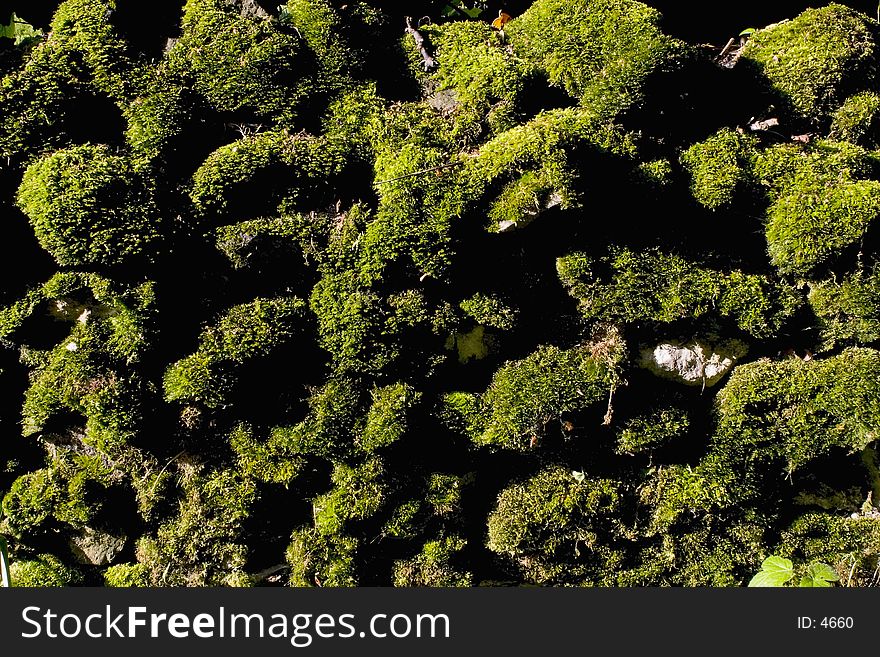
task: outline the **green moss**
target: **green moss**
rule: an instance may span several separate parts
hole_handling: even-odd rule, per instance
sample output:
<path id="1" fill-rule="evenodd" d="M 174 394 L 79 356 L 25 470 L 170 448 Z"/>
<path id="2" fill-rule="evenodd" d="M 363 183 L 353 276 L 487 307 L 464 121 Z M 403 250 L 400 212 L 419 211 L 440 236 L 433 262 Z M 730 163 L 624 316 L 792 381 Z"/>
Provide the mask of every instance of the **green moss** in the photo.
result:
<path id="1" fill-rule="evenodd" d="M 128 588 L 149 586 L 149 571 L 148 567 L 142 564 L 126 563 L 111 566 L 105 570 L 103 574 L 105 586 L 112 587 L 121 587 Z"/>
<path id="2" fill-rule="evenodd" d="M 496 372 L 488 389 L 477 400 L 458 394 L 446 397 L 447 413 L 459 416 L 470 437 L 478 444 L 525 450 L 529 449 L 532 439 L 543 435 L 548 425 L 560 418 L 562 414 L 584 409 L 606 398 L 610 389 L 612 375 L 607 366 L 591 356 L 589 348 L 576 348 L 565 350 L 552 346 L 543 346 L 525 359 L 507 363 Z"/>
<path id="3" fill-rule="evenodd" d="M 783 534 L 779 554 L 798 560 L 823 562 L 833 566 L 841 579 L 841 584 L 847 586 L 865 586 L 874 580 L 876 569 L 880 560 L 880 519 L 869 517 L 846 517 L 829 513 L 808 513 L 796 519 Z"/>
<path id="4" fill-rule="evenodd" d="M 871 349 L 853 348 L 827 359 L 806 361 L 794 359 L 777 362 L 764 360 L 737 367 L 717 398 L 719 415 L 718 430 L 713 449 L 738 468 L 754 468 L 771 465 L 792 472 L 821 456 L 838 451 L 856 453 L 880 436 L 880 399 L 876 383 L 880 374 L 880 353 Z"/>
<path id="5" fill-rule="evenodd" d="M 185 129 L 194 127 L 192 123 L 205 114 L 205 101 L 188 85 L 186 77 L 166 68 L 149 68 L 142 94 L 125 106 L 124 111 L 126 122 L 126 140 L 138 164 L 172 156 L 177 148 L 186 148 L 181 142 Z"/>
<path id="6" fill-rule="evenodd" d="M 356 538 L 339 534 L 325 534 L 313 528 L 303 528 L 294 532 L 286 553 L 287 561 L 290 565 L 290 585 L 296 587 L 352 587 L 358 585 L 358 575 L 355 563 L 355 559 L 359 545 Z"/>
<path id="7" fill-rule="evenodd" d="M 466 482 L 466 478 L 442 473 L 432 473 L 428 479 L 426 500 L 433 508 L 436 515 L 447 516 L 460 512 L 462 502 L 461 497 L 463 488 Z"/>
<path id="8" fill-rule="evenodd" d="M 473 582 L 473 575 L 456 567 L 455 563 L 457 554 L 463 550 L 467 542 L 461 537 L 445 537 L 424 544 L 420 553 L 410 559 L 395 562 L 392 576 L 394 585 L 400 587 L 464 587 L 471 586 Z"/>
<path id="9" fill-rule="evenodd" d="M 324 141 L 302 134 L 293 136 L 285 131 L 272 131 L 249 136 L 219 148 L 210 155 L 194 174 L 190 198 L 198 216 L 209 219 L 215 224 L 231 213 L 241 216 L 255 216 L 275 210 L 282 199 L 317 183 L 318 179 L 331 176 L 339 171 L 344 156 L 334 148 L 329 148 Z M 278 179 L 286 181 L 279 185 Z"/>
<path id="10" fill-rule="evenodd" d="M 339 534 L 346 522 L 366 519 L 374 515 L 381 507 L 385 501 L 386 485 L 382 480 L 384 469 L 382 462 L 375 457 L 356 466 L 337 464 L 334 468 L 332 476 L 334 487 L 331 491 L 317 498 L 314 502 L 315 527 L 321 534 Z"/>
<path id="11" fill-rule="evenodd" d="M 641 253 L 615 248 L 611 256 L 596 262 L 580 252 L 557 259 L 557 271 L 563 283 L 580 303 L 580 310 L 587 319 L 623 322 L 642 322 L 649 320 L 666 323 L 684 319 L 717 316 L 731 319 L 744 331 L 760 338 L 772 336 L 800 303 L 795 292 L 765 276 L 735 270 L 728 273 L 702 267 L 679 256 L 664 254 L 654 250 Z M 599 275 L 610 270 L 610 275 Z"/>
<path id="12" fill-rule="evenodd" d="M 53 555 L 43 554 L 33 560 L 13 561 L 10 565 L 10 578 L 14 587 L 68 587 L 80 583 L 82 576 Z"/>
<path id="13" fill-rule="evenodd" d="M 874 165 L 867 151 L 860 147 L 850 143 L 825 140 L 817 140 L 806 145 L 794 144 L 779 144 L 758 152 L 754 162 L 755 173 L 761 184 L 766 186 L 770 200 L 774 200 L 803 186 L 831 186 L 843 182 L 849 182 L 871 177 Z"/>
<path id="14" fill-rule="evenodd" d="M 667 532 L 679 521 L 725 507 L 728 500 L 728 490 L 732 475 L 722 469 L 714 468 L 713 460 L 707 459 L 697 467 L 674 465 L 652 469 L 651 475 L 640 490 L 640 501 L 650 509 L 649 535 Z"/>
<path id="15" fill-rule="evenodd" d="M 454 134 L 480 134 L 483 130 L 479 123 L 486 121 L 493 133 L 514 126 L 522 112 L 524 92 L 536 84 L 536 69 L 511 53 L 489 24 L 481 22 L 462 21 L 426 26 L 424 32 L 434 50 L 435 59 L 439 65 L 431 77 L 436 83 L 438 93 L 428 101 L 439 107 L 441 95 L 446 94 L 446 102 L 455 119 Z"/>
<path id="16" fill-rule="evenodd" d="M 425 527 L 425 515 L 422 502 L 417 500 L 408 500 L 395 508 L 383 526 L 380 536 L 401 539 L 415 539 Z"/>
<path id="17" fill-rule="evenodd" d="M 830 349 L 839 344 L 865 344 L 880 340 L 880 269 L 876 265 L 871 272 L 865 273 L 860 270 L 838 283 L 834 280 L 828 280 L 810 285 L 809 302 L 819 321 L 825 349 Z"/>
<path id="18" fill-rule="evenodd" d="M 240 585 L 247 581 L 244 571 L 247 555 L 243 537 L 243 525 L 257 497 L 255 484 L 232 470 L 206 471 L 184 462 L 179 480 L 183 495 L 176 513 L 161 524 L 153 537 L 142 537 L 137 546 L 138 562 L 149 569 L 149 581 L 152 586 L 207 586 Z"/>
<path id="19" fill-rule="evenodd" d="M 51 459 L 48 467 L 24 474 L 15 480 L 3 500 L 3 505 L 8 526 L 16 536 L 30 536 L 51 534 L 64 527 L 81 528 L 99 513 L 102 505 L 102 498 L 113 478 L 113 472 L 98 458 L 68 454 Z"/>
<path id="20" fill-rule="evenodd" d="M 507 130 L 484 144 L 475 158 L 467 164 L 475 185 L 504 185 L 499 196 L 489 206 L 489 216 L 498 221 L 528 222 L 549 207 L 574 208 L 583 203 L 588 182 L 582 178 L 583 161 L 585 157 L 630 159 L 636 152 L 632 136 L 600 119 L 592 108 L 566 108 L 542 112 L 530 121 Z M 491 230 L 498 230 L 506 227 L 496 223 Z"/>
<path id="21" fill-rule="evenodd" d="M 181 400 L 197 401 L 209 407 L 215 407 L 223 403 L 231 383 L 227 376 L 227 369 L 253 359 L 267 356 L 275 349 L 303 333 L 305 319 L 305 303 L 294 297 L 281 297 L 276 299 L 259 298 L 251 302 L 232 307 L 200 335 L 198 351 L 171 365 L 164 375 L 165 396 L 168 401 Z"/>
<path id="22" fill-rule="evenodd" d="M 184 8 L 181 36 L 167 56 L 171 65 L 192 77 L 192 86 L 206 98 L 213 108 L 221 112 L 249 110 L 261 117 L 291 120 L 313 89 L 316 70 L 314 61 L 295 32 L 283 29 L 278 23 L 267 18 L 239 15 L 232 6 L 219 0 L 188 0 Z"/>
<path id="23" fill-rule="evenodd" d="M 471 360 L 481 360 L 487 357 L 493 349 L 494 343 L 492 334 L 487 332 L 484 326 L 480 325 L 467 332 L 455 332 L 447 343 L 447 348 L 456 350 L 459 363 L 464 364 Z"/>
<path id="24" fill-rule="evenodd" d="M 619 529 L 620 494 L 616 483 L 608 479 L 588 478 L 578 482 L 569 470 L 561 467 L 551 467 L 540 472 L 528 480 L 508 487 L 500 493 L 497 503 L 488 520 L 488 546 L 491 551 L 514 558 L 527 581 L 543 585 L 580 583 L 600 578 L 604 572 L 620 564 L 621 553 L 614 545 Z"/>
<path id="25" fill-rule="evenodd" d="M 728 206 L 733 202 L 737 194 L 742 191 L 751 183 L 750 164 L 753 158 L 757 142 L 754 137 L 742 135 L 730 129 L 724 128 L 702 142 L 693 145 L 682 154 L 682 161 L 689 171 L 692 178 L 691 189 L 695 199 L 702 205 L 712 210 Z"/>
<path id="26" fill-rule="evenodd" d="M 742 62 L 750 64 L 766 78 L 769 85 L 797 115 L 821 120 L 837 107 L 849 93 L 870 87 L 877 75 L 877 25 L 861 13 L 838 4 L 831 4 L 823 8 L 807 10 L 794 19 L 776 24 L 752 34 L 743 52 Z"/>
<path id="27" fill-rule="evenodd" d="M 546 72 L 551 83 L 564 89 L 584 106 L 605 117 L 612 117 L 642 100 L 642 91 L 646 81 L 651 75 L 673 68 L 684 53 L 684 44 L 663 34 L 659 27 L 660 15 L 654 8 L 632 0 L 537 0 L 529 9 L 506 26 L 505 31 L 518 55 Z"/>
<path id="28" fill-rule="evenodd" d="M 421 395 L 410 386 L 403 383 L 398 383 L 374 389 L 373 394 L 373 402 L 367 415 L 365 425 L 359 440 L 360 447 L 368 452 L 372 452 L 378 449 L 392 444 L 402 438 L 407 431 L 408 421 L 407 415 L 411 408 L 418 403 Z"/>
<path id="29" fill-rule="evenodd" d="M 803 275 L 832 260 L 846 248 L 858 245 L 880 212 L 880 182 L 867 180 L 852 182 L 844 182 L 830 188 L 824 185 L 802 186 L 783 196 L 773 205 L 769 213 L 766 233 L 771 260 L 782 272 Z"/>
<path id="30" fill-rule="evenodd" d="M 623 454 L 635 454 L 655 449 L 683 436 L 688 432 L 690 425 L 690 420 L 686 411 L 678 407 L 658 408 L 648 414 L 636 417 L 626 422 L 618 434 L 616 452 Z"/>
<path id="31" fill-rule="evenodd" d="M 879 145 L 877 139 L 878 121 L 880 110 L 880 95 L 872 91 L 865 91 L 851 96 L 834 112 L 829 135 L 831 139 L 849 142 L 870 148 L 875 148 Z"/>
<path id="32" fill-rule="evenodd" d="M 143 82 L 143 67 L 131 59 L 127 43 L 117 34 L 109 18 L 108 3 L 103 0 L 67 0 L 60 4 L 54 15 L 50 29 L 51 39 L 58 42 L 66 57 L 80 57 L 91 74 L 91 82 L 95 87 L 121 104 L 125 103 L 138 92 Z"/>
<path id="33" fill-rule="evenodd" d="M 17 200 L 20 207 L 29 218 L 41 245 L 62 265 L 108 265 L 117 264 L 133 257 L 150 255 L 161 237 L 162 223 L 149 182 L 137 175 L 128 159 L 113 154 L 108 147 L 85 145 L 62 150 L 45 157 L 28 167 L 18 192 Z"/>
<path id="34" fill-rule="evenodd" d="M 306 460 L 292 449 L 285 431 L 272 431 L 267 442 L 261 442 L 253 437 L 251 428 L 240 424 L 230 435 L 230 444 L 238 459 L 239 466 L 244 473 L 261 481 L 287 485 L 301 473 Z"/>
<path id="35" fill-rule="evenodd" d="M 480 292 L 459 303 L 461 309 L 471 318 L 478 323 L 486 326 L 502 330 L 511 330 L 516 324 L 518 314 L 517 310 L 511 307 L 496 295 L 487 295 Z"/>

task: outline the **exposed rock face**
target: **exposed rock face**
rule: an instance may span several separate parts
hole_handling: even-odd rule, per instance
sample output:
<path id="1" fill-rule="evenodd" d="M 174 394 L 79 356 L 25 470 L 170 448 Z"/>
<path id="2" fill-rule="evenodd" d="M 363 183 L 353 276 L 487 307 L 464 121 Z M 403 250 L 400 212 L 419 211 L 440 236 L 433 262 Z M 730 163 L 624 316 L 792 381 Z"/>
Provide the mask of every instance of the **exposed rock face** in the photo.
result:
<path id="1" fill-rule="evenodd" d="M 672 342 L 662 343 L 652 348 L 648 347 L 641 350 L 640 365 L 658 375 L 688 385 L 711 387 L 719 381 L 747 351 L 746 345 L 739 341 L 731 340 L 719 344 L 711 345 L 694 341 L 686 344 Z"/>
<path id="2" fill-rule="evenodd" d="M 74 556 L 79 563 L 90 565 L 103 566 L 111 563 L 124 547 L 126 540 L 124 536 L 115 536 L 87 527 L 71 538 L 69 544 Z"/>

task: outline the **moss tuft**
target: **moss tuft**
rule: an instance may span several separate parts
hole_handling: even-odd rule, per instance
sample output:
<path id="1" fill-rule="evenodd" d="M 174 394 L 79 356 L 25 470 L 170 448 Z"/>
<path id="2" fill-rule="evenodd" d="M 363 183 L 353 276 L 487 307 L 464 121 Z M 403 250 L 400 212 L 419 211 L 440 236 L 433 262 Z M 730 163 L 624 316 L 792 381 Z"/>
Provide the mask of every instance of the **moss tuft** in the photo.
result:
<path id="1" fill-rule="evenodd" d="M 37 161 L 27 169 L 18 192 L 18 204 L 28 217 L 41 244 L 62 265 L 113 265 L 135 257 L 152 255 L 162 234 L 162 221 L 154 200 L 150 183 L 135 172 L 129 159 L 113 154 L 108 147 L 85 145 L 58 151 Z"/>
<path id="2" fill-rule="evenodd" d="M 743 62 L 752 64 L 766 79 L 769 85 L 797 115 L 813 119 L 824 119 L 852 92 L 871 87 L 877 76 L 877 24 L 860 12 L 838 4 L 831 4 L 817 9 L 809 9 L 790 21 L 784 21 L 755 32 L 750 38 L 743 52 Z"/>
<path id="3" fill-rule="evenodd" d="M 737 194 L 743 191 L 751 182 L 750 166 L 757 143 L 756 139 L 726 128 L 719 131 L 704 141 L 693 145 L 682 154 L 682 161 L 692 175 L 692 184 L 691 189 L 695 199 L 702 205 L 712 210 L 731 205 Z"/>

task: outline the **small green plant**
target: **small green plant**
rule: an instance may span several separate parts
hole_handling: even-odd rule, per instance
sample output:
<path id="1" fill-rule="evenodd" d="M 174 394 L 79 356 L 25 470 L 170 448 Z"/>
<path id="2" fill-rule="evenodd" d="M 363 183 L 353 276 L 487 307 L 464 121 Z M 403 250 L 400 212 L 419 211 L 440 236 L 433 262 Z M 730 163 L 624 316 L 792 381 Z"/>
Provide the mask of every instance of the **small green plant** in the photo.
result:
<path id="1" fill-rule="evenodd" d="M 789 559 L 777 556 L 769 556 L 762 564 L 761 570 L 750 580 L 748 587 L 782 587 L 792 580 L 795 574 L 794 564 Z M 831 566 L 821 562 L 812 562 L 806 569 L 799 582 L 799 587 L 830 587 L 840 579 Z"/>

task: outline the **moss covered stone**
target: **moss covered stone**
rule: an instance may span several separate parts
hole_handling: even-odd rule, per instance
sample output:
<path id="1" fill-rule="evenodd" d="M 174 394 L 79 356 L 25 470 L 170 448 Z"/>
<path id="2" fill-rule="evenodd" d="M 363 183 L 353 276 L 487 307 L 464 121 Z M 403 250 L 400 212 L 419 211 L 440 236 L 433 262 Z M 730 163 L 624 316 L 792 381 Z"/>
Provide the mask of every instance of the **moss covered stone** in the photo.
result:
<path id="1" fill-rule="evenodd" d="M 877 24 L 860 12 L 838 4 L 831 4 L 823 8 L 809 9 L 790 21 L 784 21 L 753 33 L 743 52 L 743 61 L 751 64 L 766 78 L 769 85 L 797 115 L 814 119 L 822 119 L 839 106 L 851 92 L 869 88 L 877 76 Z"/>
<path id="2" fill-rule="evenodd" d="M 125 563 L 111 566 L 104 571 L 103 575 L 105 585 L 109 587 L 122 587 L 126 588 L 141 587 L 147 587 L 149 584 L 149 570 L 147 566 L 140 564 Z"/>
<path id="3" fill-rule="evenodd" d="M 291 117 L 312 89 L 315 65 L 300 37 L 267 16 L 242 16 L 231 4 L 216 0 L 188 0 L 184 8 L 181 36 L 169 53 L 169 62 L 192 76 L 193 86 L 217 110 L 227 112 L 246 109 L 264 117 Z"/>
<path id="4" fill-rule="evenodd" d="M 770 209 L 767 227 L 767 238 L 771 260 L 782 272 L 803 275 L 832 260 L 847 248 L 857 245 L 880 214 L 880 182 L 869 180 L 844 182 L 830 188 L 823 185 L 804 185 L 781 197 Z"/>
<path id="5" fill-rule="evenodd" d="M 496 372 L 489 387 L 479 398 L 455 393 L 446 397 L 447 413 L 460 418 L 460 425 L 476 443 L 526 451 L 545 432 L 546 427 L 566 413 L 585 409 L 607 397 L 613 376 L 606 364 L 594 358 L 588 348 L 575 348 L 563 350 L 553 346 L 543 346 L 523 360 L 509 362 Z"/>
<path id="6" fill-rule="evenodd" d="M 445 98 L 456 118 L 456 133 L 480 133 L 482 129 L 468 124 L 487 122 L 493 133 L 513 126 L 523 110 L 523 95 L 535 82 L 536 70 L 534 66 L 511 54 L 491 26 L 483 22 L 461 21 L 428 27 L 423 31 L 435 50 L 435 58 L 439 65 L 432 78 L 436 82 L 437 90 L 429 102 L 443 109 L 441 101 Z"/>
<path id="7" fill-rule="evenodd" d="M 496 505 L 488 520 L 488 546 L 491 551 L 514 558 L 527 580 L 541 585 L 578 584 L 599 579 L 607 569 L 619 564 L 623 554 L 613 545 L 620 529 L 618 516 L 621 502 L 621 495 L 614 481 L 588 477 L 579 481 L 564 467 L 551 467 L 540 472 L 524 482 L 512 485 L 501 492 Z"/>
<path id="8" fill-rule="evenodd" d="M 324 534 L 338 534 L 347 522 L 365 519 L 375 514 L 384 502 L 386 485 L 382 480 L 384 469 L 381 460 L 375 457 L 354 467 L 343 464 L 336 464 L 332 476 L 334 487 L 331 491 L 317 498 L 314 502 L 316 530 Z"/>
<path id="9" fill-rule="evenodd" d="M 362 449 L 371 452 L 396 442 L 403 436 L 407 429 L 407 413 L 419 400 L 421 395 L 410 386 L 402 383 L 398 383 L 373 390 L 373 402 L 367 415 L 365 425 L 359 439 L 359 444 Z"/>
<path id="10" fill-rule="evenodd" d="M 135 257 L 151 256 L 162 234 L 162 220 L 154 200 L 150 182 L 137 174 L 129 160 L 113 153 L 109 147 L 86 145 L 58 151 L 34 163 L 27 169 L 18 193 L 18 204 L 29 218 L 40 243 L 62 265 L 113 265 Z"/>
<path id="11" fill-rule="evenodd" d="M 793 472 L 818 457 L 838 451 L 857 453 L 880 436 L 880 400 L 876 383 L 880 374 L 880 353 L 872 349 L 854 348 L 835 356 L 820 360 L 791 359 L 777 362 L 763 360 L 738 367 L 718 396 L 719 425 L 714 450 L 732 462 L 753 467 L 760 463 L 773 464 L 781 471 Z"/>
<path id="12" fill-rule="evenodd" d="M 208 471 L 194 464 L 184 462 L 179 479 L 182 495 L 177 513 L 161 524 L 154 536 L 141 538 L 137 547 L 138 562 L 149 569 L 149 581 L 152 586 L 186 585 L 191 586 L 239 586 L 249 584 L 244 571 L 248 550 L 243 542 L 242 527 L 258 494 L 254 483 L 232 470 Z"/>
<path id="13" fill-rule="evenodd" d="M 551 83 L 563 88 L 583 105 L 606 117 L 611 117 L 642 100 L 642 88 L 649 75 L 674 68 L 685 49 L 683 44 L 664 34 L 659 28 L 660 14 L 650 6 L 631 0 L 538 0 L 525 12 L 505 27 L 515 51 L 524 59 L 545 71 Z"/>
<path id="14" fill-rule="evenodd" d="M 687 412 L 680 408 L 674 407 L 658 409 L 647 415 L 634 418 L 626 422 L 618 434 L 617 447 L 617 452 L 629 454 L 645 452 L 665 445 L 685 435 L 689 430 L 690 422 Z"/>
<path id="15" fill-rule="evenodd" d="M 728 273 L 703 267 L 676 255 L 668 255 L 655 250 L 639 253 L 624 249 L 615 249 L 611 256 L 598 261 L 584 254 L 576 253 L 557 259 L 557 271 L 561 280 L 580 303 L 581 312 L 589 319 L 630 322 L 654 321 L 668 323 L 684 319 L 717 316 L 729 318 L 743 331 L 758 337 L 764 337 L 774 334 L 800 303 L 794 291 L 766 276 L 734 270 Z"/>

